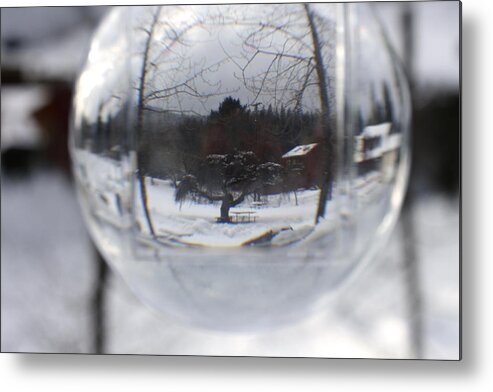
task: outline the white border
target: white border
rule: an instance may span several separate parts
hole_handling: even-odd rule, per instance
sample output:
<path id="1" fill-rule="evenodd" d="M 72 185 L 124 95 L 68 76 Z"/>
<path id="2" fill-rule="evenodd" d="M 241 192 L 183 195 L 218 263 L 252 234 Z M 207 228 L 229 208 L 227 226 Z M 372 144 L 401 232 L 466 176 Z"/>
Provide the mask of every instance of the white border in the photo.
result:
<path id="1" fill-rule="evenodd" d="M 493 384 L 492 367 L 493 349 L 492 339 L 493 333 L 493 232 L 491 222 L 493 218 L 493 128 L 492 124 L 493 52 L 491 44 L 493 40 L 493 2 L 484 0 L 463 0 L 463 59 L 464 65 L 463 86 L 463 256 L 463 361 L 458 362 L 285 359 L 164 357 L 38 355 L 0 354 L 0 385 L 4 390 L 55 391 L 60 390 L 87 391 L 94 390 L 143 391 L 159 388 L 165 391 L 189 390 L 194 391 L 250 391 L 254 390 L 311 391 L 319 390 L 380 392 L 385 391 L 488 391 Z M 39 1 L 0 0 L 0 6 L 41 5 Z M 82 5 L 103 4 L 108 2 L 67 2 L 50 0 L 42 5 Z M 122 4 L 137 4 L 135 1 L 118 1 Z M 163 2 L 148 0 L 146 4 Z"/>

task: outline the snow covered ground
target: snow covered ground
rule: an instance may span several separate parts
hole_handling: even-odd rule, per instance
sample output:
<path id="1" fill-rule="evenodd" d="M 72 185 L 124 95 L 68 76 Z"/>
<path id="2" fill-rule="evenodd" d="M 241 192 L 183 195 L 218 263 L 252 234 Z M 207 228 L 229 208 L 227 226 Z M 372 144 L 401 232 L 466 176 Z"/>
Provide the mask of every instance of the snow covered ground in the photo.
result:
<path id="1" fill-rule="evenodd" d="M 230 246 L 238 246 L 248 241 L 260 236 L 273 229 L 278 230 L 284 229 L 296 231 L 313 226 L 319 190 L 309 190 L 299 191 L 296 201 L 294 195 L 276 195 L 264 197 L 265 206 L 255 208 L 253 198 L 248 198 L 242 203 L 231 209 L 230 216 L 234 215 L 236 211 L 251 211 L 257 221 L 248 223 L 228 224 L 217 223 L 217 218 L 220 214 L 220 202 L 199 204 L 191 201 L 186 201 L 180 204 L 174 201 L 175 188 L 170 181 L 153 180 L 152 183 L 147 178 L 147 184 L 150 214 L 158 234 L 171 234 L 184 240 L 182 241 L 190 244 L 225 247 Z M 142 209 L 138 209 L 138 220 L 141 227 L 146 227 Z M 139 192 L 136 197 L 140 198 Z"/>
<path id="2" fill-rule="evenodd" d="M 90 297 L 93 285 L 94 267 L 92 248 L 80 214 L 73 189 L 67 179 L 60 174 L 52 172 L 37 172 L 27 180 L 11 180 L 2 178 L 1 193 L 1 302 L 1 351 L 63 352 L 86 352 L 91 349 L 91 330 Z"/>
<path id="3" fill-rule="evenodd" d="M 175 188 L 170 181 L 145 177 L 149 212 L 156 235 L 162 242 L 171 239 L 176 243 L 195 245 L 219 247 L 239 246 L 270 231 L 281 233 L 279 241 L 288 236 L 280 231 L 289 231 L 293 238 L 306 236 L 312 229 L 320 190 L 303 190 L 287 194 L 264 196 L 261 205 L 255 204 L 252 196 L 247 196 L 244 201 L 230 210 L 230 216 L 247 211 L 251 213 L 250 222 L 231 224 L 218 223 L 221 202 L 197 203 L 189 200 L 179 203 L 175 202 Z M 137 183 L 131 184 L 129 180 L 131 169 L 127 162 L 120 162 L 95 155 L 83 150 L 77 150 L 77 174 L 82 185 L 82 191 L 98 218 L 116 226 L 124 227 L 125 212 L 131 213 L 130 204 L 134 194 L 135 218 L 144 235 L 150 233 L 142 206 L 140 188 Z M 118 204 L 124 207 L 122 211 Z"/>
<path id="4" fill-rule="evenodd" d="M 116 275 L 112 275 L 108 287 L 106 313 L 108 318 L 106 350 L 113 353 L 318 356 L 403 358 L 411 355 L 410 332 L 410 318 L 422 316 L 424 327 L 424 357 L 429 358 L 457 358 L 459 343 L 459 243 L 459 223 L 458 200 L 431 195 L 416 200 L 415 218 L 423 307 L 421 315 L 409 315 L 405 273 L 402 260 L 402 233 L 399 224 L 388 245 L 378 257 L 348 285 L 336 293 L 329 304 L 312 317 L 302 320 L 297 324 L 257 334 L 227 334 L 197 329 L 181 324 L 143 305 Z M 93 289 L 94 270 L 91 249 L 72 189 L 63 177 L 51 172 L 40 172 L 27 180 L 14 182 L 6 179 L 2 180 L 2 332 L 1 341 L 3 351 L 89 352 L 92 340 L 90 302 Z"/>
<path id="5" fill-rule="evenodd" d="M 156 235 L 161 243 L 218 247 L 237 247 L 248 243 L 269 233 L 276 234 L 271 244 L 302 240 L 313 231 L 320 189 L 301 189 L 295 192 L 264 196 L 261 203 L 256 202 L 251 194 L 244 201 L 230 210 L 230 216 L 234 217 L 236 213 L 251 213 L 247 222 L 232 224 L 218 223 L 221 202 L 213 202 L 185 200 L 179 203 L 175 202 L 176 189 L 170 180 L 163 180 L 146 177 L 145 181 L 150 219 Z M 125 227 L 129 220 L 136 221 L 144 236 L 151 236 L 142 203 L 140 187 L 137 182 L 131 183 L 133 171 L 129 159 L 120 162 L 92 154 L 84 150 L 76 150 L 77 161 L 75 162 L 82 191 L 96 217 L 117 227 Z M 381 204 L 386 200 L 384 195 L 388 188 L 381 181 L 381 176 L 376 172 L 355 179 L 355 197 L 359 207 L 364 211 L 374 198 L 381 198 Z M 329 203 L 324 223 L 325 231 L 335 227 L 344 211 L 337 203 Z M 349 218 L 352 211 L 347 211 L 345 218 Z M 334 196 L 339 193 L 334 188 Z"/>

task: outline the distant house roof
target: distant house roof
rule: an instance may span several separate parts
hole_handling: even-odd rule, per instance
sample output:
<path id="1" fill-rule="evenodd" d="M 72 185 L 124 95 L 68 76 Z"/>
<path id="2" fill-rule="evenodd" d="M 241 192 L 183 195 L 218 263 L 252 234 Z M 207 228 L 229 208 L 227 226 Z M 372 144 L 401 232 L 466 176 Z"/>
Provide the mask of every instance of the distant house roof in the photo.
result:
<path id="1" fill-rule="evenodd" d="M 383 123 L 374 125 L 366 126 L 361 134 L 361 136 L 366 137 L 381 137 L 388 134 L 390 130 L 391 126 L 391 122 L 387 122 Z"/>
<path id="2" fill-rule="evenodd" d="M 398 133 L 390 134 L 391 123 L 388 122 L 369 126 L 364 128 L 363 132 L 355 137 L 356 144 L 354 154 L 354 162 L 360 162 L 381 157 L 386 153 L 399 149 L 402 144 L 402 134 Z M 367 138 L 379 138 L 379 142 L 375 144 L 365 147 L 364 140 Z"/>
<path id="3" fill-rule="evenodd" d="M 283 155 L 282 158 L 286 158 L 302 156 L 306 155 L 315 148 L 318 144 L 319 143 L 311 143 L 313 144 L 299 145 L 297 146 Z"/>

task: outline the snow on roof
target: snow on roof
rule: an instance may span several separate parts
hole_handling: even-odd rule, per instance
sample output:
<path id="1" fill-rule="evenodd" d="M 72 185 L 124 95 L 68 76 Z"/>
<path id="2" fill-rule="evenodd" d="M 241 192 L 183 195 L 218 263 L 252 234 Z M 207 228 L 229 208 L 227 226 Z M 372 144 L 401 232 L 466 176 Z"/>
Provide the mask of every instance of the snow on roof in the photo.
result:
<path id="1" fill-rule="evenodd" d="M 291 157 L 302 156 L 307 154 L 315 148 L 318 144 L 319 143 L 314 143 L 310 144 L 304 145 L 299 145 L 295 147 L 294 148 L 283 155 L 282 158 L 287 158 Z"/>
<path id="2" fill-rule="evenodd" d="M 391 124 L 390 122 L 387 122 L 383 123 L 374 125 L 366 126 L 361 134 L 361 136 L 368 137 L 380 137 L 388 134 L 390 130 Z"/>

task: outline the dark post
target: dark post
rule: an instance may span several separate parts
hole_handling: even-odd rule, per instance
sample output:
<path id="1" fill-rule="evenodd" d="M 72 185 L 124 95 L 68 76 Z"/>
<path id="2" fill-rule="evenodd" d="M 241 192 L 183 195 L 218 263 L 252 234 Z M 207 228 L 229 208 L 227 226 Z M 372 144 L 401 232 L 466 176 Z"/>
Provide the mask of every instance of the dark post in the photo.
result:
<path id="1" fill-rule="evenodd" d="M 404 272 L 406 281 L 411 338 L 412 357 L 419 358 L 423 358 L 423 311 L 420 279 L 419 272 L 419 263 L 416 251 L 416 240 L 415 227 L 413 219 L 414 211 L 414 199 L 412 183 L 412 169 L 411 167 L 410 185 L 404 201 L 403 209 L 400 221 L 402 231 Z M 403 52 L 403 60 L 411 91 L 411 100 L 414 108 L 415 107 L 414 62 L 414 34 L 415 34 L 412 4 L 403 4 L 402 16 Z"/>
<path id="2" fill-rule="evenodd" d="M 104 354 L 105 350 L 105 342 L 106 338 L 105 331 L 105 288 L 108 275 L 108 268 L 107 264 L 100 253 L 93 244 L 95 267 L 95 279 L 93 296 L 91 302 L 91 312 L 93 316 L 93 351 L 97 354 Z"/>

